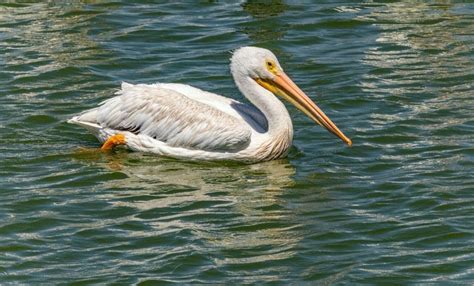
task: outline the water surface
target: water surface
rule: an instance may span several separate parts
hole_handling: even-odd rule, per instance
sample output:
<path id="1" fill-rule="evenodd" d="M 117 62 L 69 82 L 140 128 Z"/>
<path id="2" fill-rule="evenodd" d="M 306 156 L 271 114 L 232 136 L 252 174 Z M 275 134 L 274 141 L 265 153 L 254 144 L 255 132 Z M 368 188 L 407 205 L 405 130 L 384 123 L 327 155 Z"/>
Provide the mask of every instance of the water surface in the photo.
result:
<path id="1" fill-rule="evenodd" d="M 445 1 L 398 3 L 321 1 L 298 4 L 273 0 L 265 4 L 246 3 L 157 4 L 91 1 L 62 4 L 5 1 L 0 4 L 0 279 L 3 283 L 153 284 L 157 282 L 183 283 L 348 285 L 363 284 L 453 283 L 461 285 L 474 283 L 474 154 L 473 87 L 474 5 Z M 185 83 L 242 100 L 228 72 L 229 51 L 247 44 L 272 49 L 290 76 L 304 89 L 355 143 L 351 149 L 291 107 L 295 133 L 294 145 L 287 159 L 260 164 L 190 163 L 122 150 L 109 154 L 97 152 L 98 142 L 82 128 L 65 123 L 68 118 L 111 97 L 123 81 L 134 83 L 173 82 Z"/>

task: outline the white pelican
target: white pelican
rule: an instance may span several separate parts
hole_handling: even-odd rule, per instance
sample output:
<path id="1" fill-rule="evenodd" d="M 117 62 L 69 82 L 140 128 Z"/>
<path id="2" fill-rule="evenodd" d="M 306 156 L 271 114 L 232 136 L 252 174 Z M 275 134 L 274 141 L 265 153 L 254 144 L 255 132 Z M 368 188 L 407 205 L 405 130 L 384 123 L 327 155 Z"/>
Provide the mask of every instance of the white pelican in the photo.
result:
<path id="1" fill-rule="evenodd" d="M 242 47 L 235 51 L 231 59 L 230 69 L 237 87 L 254 106 L 198 89 L 188 85 L 162 83 L 147 85 L 122 83 L 121 90 L 117 92 L 116 96 L 103 102 L 99 107 L 86 111 L 68 121 L 86 128 L 103 143 L 101 150 L 109 150 L 118 145 L 124 145 L 132 150 L 153 153 L 169 157 L 193 160 L 231 160 L 251 163 L 276 159 L 286 156 L 292 143 L 293 131 L 292 122 L 287 110 L 283 104 L 275 95 L 282 97 L 294 105 L 314 121 L 336 135 L 350 146 L 352 143 L 300 88 L 285 74 L 276 57 L 270 50 L 254 47 Z"/>

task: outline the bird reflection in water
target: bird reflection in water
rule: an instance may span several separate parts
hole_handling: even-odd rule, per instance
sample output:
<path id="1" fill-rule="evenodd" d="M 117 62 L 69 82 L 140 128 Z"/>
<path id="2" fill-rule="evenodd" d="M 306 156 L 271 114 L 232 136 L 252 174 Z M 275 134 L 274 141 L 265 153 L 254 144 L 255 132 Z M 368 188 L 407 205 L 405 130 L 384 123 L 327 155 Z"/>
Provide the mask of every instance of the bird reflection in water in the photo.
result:
<path id="1" fill-rule="evenodd" d="M 282 198 L 286 188 L 293 186 L 294 182 L 292 178 L 295 174 L 295 169 L 288 160 L 277 160 L 251 165 L 246 165 L 231 163 L 192 163 L 138 153 L 131 153 L 120 149 L 116 153 L 105 154 L 91 151 L 77 153 L 74 157 L 82 163 L 100 166 L 106 170 L 126 174 L 126 178 L 104 182 L 101 189 L 113 190 L 99 195 L 102 201 L 107 201 L 115 208 L 131 208 L 136 210 L 134 217 L 157 233 L 179 232 L 183 230 L 191 231 L 192 238 L 206 243 L 208 247 L 231 251 L 243 248 L 256 249 L 263 246 L 273 250 L 257 256 L 246 257 L 241 255 L 234 257 L 230 255 L 214 262 L 219 265 L 226 264 L 250 263 L 255 259 L 285 259 L 294 254 L 292 250 L 302 238 L 301 228 L 286 200 Z M 140 218 L 142 213 L 154 213 L 153 217 Z M 148 235 L 142 232 L 130 233 L 132 237 Z"/>

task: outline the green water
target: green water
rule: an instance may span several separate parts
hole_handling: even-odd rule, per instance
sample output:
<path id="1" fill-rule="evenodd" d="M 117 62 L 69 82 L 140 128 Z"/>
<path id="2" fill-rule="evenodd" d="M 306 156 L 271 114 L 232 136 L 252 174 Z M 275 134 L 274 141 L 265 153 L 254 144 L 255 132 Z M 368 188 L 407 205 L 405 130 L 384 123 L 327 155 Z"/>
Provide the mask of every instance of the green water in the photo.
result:
<path id="1" fill-rule="evenodd" d="M 150 285 L 166 282 L 173 284 L 274 284 L 341 285 L 474 284 L 474 33 L 474 4 L 445 1 L 418 1 L 308 2 L 225 3 L 135 4 L 97 1 L 45 3 L 1 1 L 0 12 L 0 284 L 42 284 L 73 283 L 80 285 L 112 283 Z M 174 82 L 185 83 L 242 100 L 228 73 L 229 51 L 248 44 L 272 49 L 295 82 L 300 85 L 355 143 L 351 149 L 291 107 L 295 132 L 294 146 L 287 159 L 254 165 L 239 165 L 190 163 L 120 150 L 110 154 L 97 153 L 98 141 L 81 128 L 64 122 L 70 117 L 112 96 L 123 80 L 133 83 Z"/>

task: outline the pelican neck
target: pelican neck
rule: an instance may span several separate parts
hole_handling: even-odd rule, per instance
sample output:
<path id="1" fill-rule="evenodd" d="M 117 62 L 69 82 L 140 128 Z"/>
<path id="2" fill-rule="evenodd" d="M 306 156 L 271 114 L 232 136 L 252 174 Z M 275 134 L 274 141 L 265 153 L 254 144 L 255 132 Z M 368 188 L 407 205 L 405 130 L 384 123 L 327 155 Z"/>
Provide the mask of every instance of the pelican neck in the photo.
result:
<path id="1" fill-rule="evenodd" d="M 273 134 L 280 134 L 283 132 L 288 132 L 288 129 L 292 130 L 292 125 L 291 118 L 284 104 L 272 93 L 258 84 L 255 80 L 248 76 L 238 77 L 234 76 L 235 83 L 241 92 L 250 102 L 262 112 L 266 118 L 268 123 L 268 133 Z"/>

